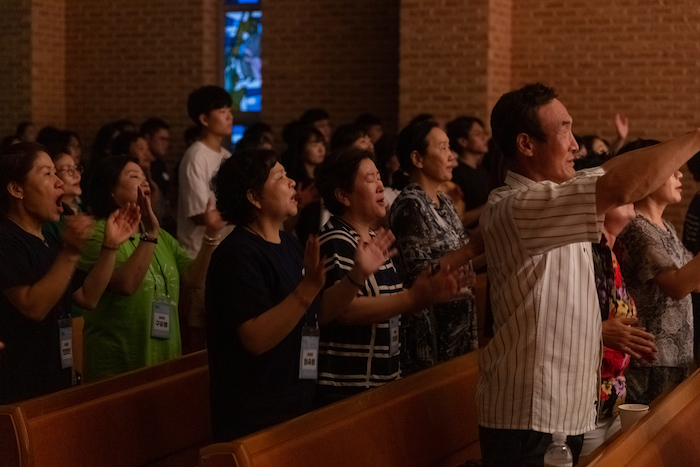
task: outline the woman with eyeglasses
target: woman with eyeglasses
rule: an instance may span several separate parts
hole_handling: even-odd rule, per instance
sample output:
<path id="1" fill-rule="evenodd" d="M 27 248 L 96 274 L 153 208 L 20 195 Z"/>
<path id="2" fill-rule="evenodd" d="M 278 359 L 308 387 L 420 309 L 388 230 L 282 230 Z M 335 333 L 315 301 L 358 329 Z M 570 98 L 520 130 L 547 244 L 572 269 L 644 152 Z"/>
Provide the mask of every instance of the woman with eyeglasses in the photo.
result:
<path id="1" fill-rule="evenodd" d="M 81 181 L 82 173 L 82 167 L 77 166 L 74 157 L 68 152 L 61 151 L 49 154 L 56 168 L 56 174 L 63 183 L 63 187 L 64 193 L 61 199 L 63 206 L 63 212 L 59 221 L 46 224 L 42 227 L 45 233 L 59 238 L 65 226 L 65 216 L 84 212 L 84 210 L 80 196 L 82 195 Z"/>
<path id="2" fill-rule="evenodd" d="M 120 244 L 128 239 L 132 228 L 138 225 L 139 213 L 134 204 L 127 204 L 121 209 L 109 213 L 104 225 L 104 235 L 99 245 L 95 265 L 89 274 L 77 273 L 76 267 L 82 250 L 93 229 L 94 221 L 86 215 L 68 216 L 61 238 L 45 234 L 42 230 L 43 223 L 58 221 L 63 209 L 64 182 L 57 176 L 54 164 L 43 146 L 33 143 L 21 143 L 10 146 L 0 154 L 0 294 L 0 339 L 5 345 L 0 361 L 0 405 L 71 387 L 72 349 L 71 303 L 86 308 L 94 308 L 108 284 Z"/>

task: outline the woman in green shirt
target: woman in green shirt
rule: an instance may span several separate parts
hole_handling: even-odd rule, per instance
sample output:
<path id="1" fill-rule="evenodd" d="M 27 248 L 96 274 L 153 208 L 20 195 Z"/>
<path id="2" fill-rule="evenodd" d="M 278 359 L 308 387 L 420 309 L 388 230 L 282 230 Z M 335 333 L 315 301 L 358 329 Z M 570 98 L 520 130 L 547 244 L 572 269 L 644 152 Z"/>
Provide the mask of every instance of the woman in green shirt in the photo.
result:
<path id="1" fill-rule="evenodd" d="M 129 156 L 114 156 L 100 161 L 95 168 L 90 188 L 90 200 L 92 211 L 99 220 L 89 241 L 79 265 L 80 269 L 89 270 L 93 264 L 102 242 L 105 214 L 131 201 L 140 207 L 142 219 L 141 226 L 130 239 L 119 247 L 111 280 L 96 309 L 85 313 L 84 342 L 84 377 L 86 381 L 92 381 L 158 363 L 181 355 L 181 343 L 177 305 L 181 281 L 186 282 L 193 288 L 203 288 L 207 269 L 212 252 L 219 241 L 219 232 L 225 224 L 211 203 L 205 213 L 206 231 L 198 257 L 192 260 L 173 237 L 161 229 L 151 206 L 150 187 L 142 168 Z"/>

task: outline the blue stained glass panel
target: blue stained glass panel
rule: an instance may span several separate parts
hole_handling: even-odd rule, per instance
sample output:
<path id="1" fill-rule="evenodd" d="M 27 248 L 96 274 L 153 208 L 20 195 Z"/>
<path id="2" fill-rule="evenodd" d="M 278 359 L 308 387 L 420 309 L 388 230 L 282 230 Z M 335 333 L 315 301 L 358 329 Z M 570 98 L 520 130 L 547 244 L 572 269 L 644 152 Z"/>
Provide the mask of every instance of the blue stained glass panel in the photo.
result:
<path id="1" fill-rule="evenodd" d="M 224 4 L 230 5 L 251 4 L 258 4 L 260 0 L 226 0 Z"/>
<path id="2" fill-rule="evenodd" d="M 232 130 L 232 134 L 231 141 L 233 146 L 242 138 L 244 133 L 246 129 L 246 126 L 242 125 L 233 125 Z"/>
<path id="3" fill-rule="evenodd" d="M 262 31 L 261 16 L 261 11 L 226 12 L 224 55 L 224 77 L 225 89 L 231 94 L 233 101 L 233 110 L 239 110 L 243 112 L 259 112 L 261 108 L 261 91 L 262 81 L 261 76 L 260 39 Z"/>

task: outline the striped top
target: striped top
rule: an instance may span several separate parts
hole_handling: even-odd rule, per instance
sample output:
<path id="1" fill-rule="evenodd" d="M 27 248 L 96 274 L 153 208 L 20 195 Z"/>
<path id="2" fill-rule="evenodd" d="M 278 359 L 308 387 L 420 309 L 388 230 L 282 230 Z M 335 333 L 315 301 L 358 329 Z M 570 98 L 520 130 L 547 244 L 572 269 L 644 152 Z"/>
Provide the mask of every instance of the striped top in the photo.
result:
<path id="1" fill-rule="evenodd" d="M 516 173 L 508 172 L 504 186 L 491 192 L 480 221 L 484 233 L 494 321 L 494 337 L 480 355 L 480 374 L 477 391 L 477 403 L 480 425 L 490 428 L 531 430 L 549 433 L 559 431 L 573 436 L 594 429 L 602 352 L 601 318 L 596 288 L 590 242 L 599 242 L 604 216 L 596 214 L 596 181 L 605 171 L 600 168 L 578 171 L 575 177 L 561 185 L 548 181 L 537 183 Z"/>
<path id="2" fill-rule="evenodd" d="M 390 329 L 388 320 L 384 322 L 370 325 L 342 325 L 334 321 L 322 326 L 319 353 L 319 371 L 318 384 L 326 386 L 365 388 L 379 386 L 399 377 L 399 354 L 390 356 Z M 320 242 L 321 254 L 326 257 L 326 283 L 324 289 L 333 285 L 342 279 L 354 265 L 353 257 L 360 237 L 352 228 L 338 217 L 334 216 L 325 224 L 320 233 Z M 388 260 L 384 265 L 367 280 L 357 295 L 364 296 L 377 296 L 381 294 L 394 294 L 403 290 L 402 285 L 392 261 Z"/>

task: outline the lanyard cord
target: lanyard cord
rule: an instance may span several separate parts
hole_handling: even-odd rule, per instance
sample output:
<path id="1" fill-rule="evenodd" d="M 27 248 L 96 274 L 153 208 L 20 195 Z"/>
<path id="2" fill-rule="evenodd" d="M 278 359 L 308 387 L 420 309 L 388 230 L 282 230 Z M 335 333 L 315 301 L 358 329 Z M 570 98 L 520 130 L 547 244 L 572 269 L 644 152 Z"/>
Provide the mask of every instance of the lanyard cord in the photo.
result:
<path id="1" fill-rule="evenodd" d="M 168 288 L 167 279 L 165 275 L 161 264 L 157 257 L 156 253 L 154 248 L 153 257 L 157 264 L 164 282 L 165 296 L 169 298 L 169 293 Z M 154 297 L 157 290 L 157 281 L 156 276 L 153 271 L 151 262 L 149 263 L 148 270 L 152 277 L 154 282 Z M 134 238 L 130 236 L 130 242 L 135 249 L 137 245 L 134 244 Z"/>

